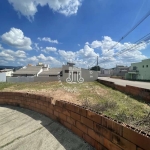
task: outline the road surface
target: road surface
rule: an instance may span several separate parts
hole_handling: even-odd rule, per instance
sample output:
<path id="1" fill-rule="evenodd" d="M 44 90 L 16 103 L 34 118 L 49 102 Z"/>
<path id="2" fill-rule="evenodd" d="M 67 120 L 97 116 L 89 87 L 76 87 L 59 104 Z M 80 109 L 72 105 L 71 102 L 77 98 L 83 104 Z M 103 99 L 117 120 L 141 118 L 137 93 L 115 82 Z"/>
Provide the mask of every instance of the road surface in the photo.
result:
<path id="1" fill-rule="evenodd" d="M 116 79 L 108 77 L 99 77 L 97 78 L 102 80 L 114 82 L 115 84 L 124 86 L 128 85 L 142 88 L 149 89 L 150 89 L 150 82 L 145 82 L 133 81 L 118 79 Z"/>
<path id="2" fill-rule="evenodd" d="M 47 117 L 36 112 L 30 110 L 17 107 L 10 106 L 6 106 L 4 107 L 0 106 L 0 150 L 66 150 L 93 150 L 93 148 L 86 143 L 81 139 L 62 126 L 60 124 L 53 121 Z"/>

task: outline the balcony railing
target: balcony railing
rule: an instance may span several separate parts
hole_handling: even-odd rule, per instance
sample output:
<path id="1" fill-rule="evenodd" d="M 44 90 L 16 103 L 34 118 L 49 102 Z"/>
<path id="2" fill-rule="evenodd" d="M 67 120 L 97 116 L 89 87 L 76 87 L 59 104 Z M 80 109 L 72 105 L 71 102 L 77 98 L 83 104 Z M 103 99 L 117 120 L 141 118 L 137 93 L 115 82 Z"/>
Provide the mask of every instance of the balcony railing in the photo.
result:
<path id="1" fill-rule="evenodd" d="M 137 70 L 129 70 L 128 73 L 131 74 L 139 74 L 139 71 Z"/>

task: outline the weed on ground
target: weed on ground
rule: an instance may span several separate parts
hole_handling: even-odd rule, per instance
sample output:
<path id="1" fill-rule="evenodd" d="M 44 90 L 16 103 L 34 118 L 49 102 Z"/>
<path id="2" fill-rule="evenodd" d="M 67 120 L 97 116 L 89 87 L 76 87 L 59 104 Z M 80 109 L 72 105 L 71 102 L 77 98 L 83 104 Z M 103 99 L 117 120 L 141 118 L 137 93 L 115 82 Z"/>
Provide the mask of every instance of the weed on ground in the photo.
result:
<path id="1" fill-rule="evenodd" d="M 100 113 L 102 113 L 112 118 L 125 123 L 132 125 L 149 133 L 150 133 L 150 105 L 145 103 L 141 99 L 141 101 L 130 96 L 113 89 L 105 86 L 95 81 L 96 82 L 87 82 L 80 84 L 76 84 L 78 83 L 72 84 L 64 83 L 60 84 L 59 82 L 46 82 L 24 83 L 0 83 L 0 90 L 5 91 L 17 91 L 30 92 L 42 94 L 51 96 L 55 99 L 65 100 L 74 103 L 81 105 L 94 110 Z"/>

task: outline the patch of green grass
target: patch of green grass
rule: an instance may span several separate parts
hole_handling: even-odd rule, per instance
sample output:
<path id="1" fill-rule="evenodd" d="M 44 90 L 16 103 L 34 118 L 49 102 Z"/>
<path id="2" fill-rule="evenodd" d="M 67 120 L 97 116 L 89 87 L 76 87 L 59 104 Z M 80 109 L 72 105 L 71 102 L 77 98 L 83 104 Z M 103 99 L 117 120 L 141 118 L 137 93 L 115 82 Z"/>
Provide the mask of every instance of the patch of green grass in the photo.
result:
<path id="1" fill-rule="evenodd" d="M 13 86 L 13 83 L 0 82 L 0 90 L 2 90 L 9 87 Z"/>
<path id="2" fill-rule="evenodd" d="M 16 90 L 22 90 L 26 89 L 31 90 L 36 90 L 49 89 L 58 88 L 59 86 L 57 81 L 57 83 L 53 82 L 31 82 L 33 83 L 30 82 L 28 83 L 18 83 L 14 84 L 13 89 Z"/>

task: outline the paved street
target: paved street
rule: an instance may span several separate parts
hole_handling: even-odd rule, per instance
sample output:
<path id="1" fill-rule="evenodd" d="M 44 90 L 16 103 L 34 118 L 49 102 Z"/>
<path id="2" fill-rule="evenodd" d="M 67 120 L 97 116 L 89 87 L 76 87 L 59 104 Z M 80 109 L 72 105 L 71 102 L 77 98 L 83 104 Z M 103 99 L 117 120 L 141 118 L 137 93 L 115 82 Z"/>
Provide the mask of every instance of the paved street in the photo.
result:
<path id="1" fill-rule="evenodd" d="M 66 150 L 92 150 L 93 148 L 86 143 L 75 135 L 59 124 L 44 116 L 36 112 L 21 108 L 9 106 L 5 106 L 5 107 L 0 106 L 0 149 L 3 150 Z"/>
<path id="2" fill-rule="evenodd" d="M 150 82 L 146 82 L 132 81 L 117 79 L 115 79 L 107 77 L 99 77 L 97 78 L 102 80 L 114 82 L 115 84 L 124 86 L 129 85 L 133 86 L 138 87 L 149 89 L 150 89 Z"/>

